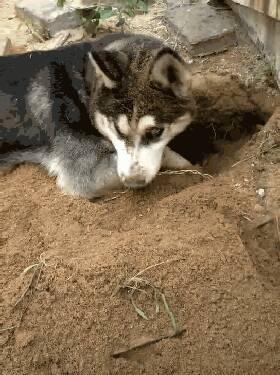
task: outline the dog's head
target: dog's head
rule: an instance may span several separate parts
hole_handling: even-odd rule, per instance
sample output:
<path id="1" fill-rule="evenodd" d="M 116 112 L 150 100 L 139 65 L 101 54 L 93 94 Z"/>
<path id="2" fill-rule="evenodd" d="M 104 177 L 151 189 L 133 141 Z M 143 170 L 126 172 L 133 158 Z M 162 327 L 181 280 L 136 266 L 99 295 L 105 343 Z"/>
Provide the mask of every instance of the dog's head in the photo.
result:
<path id="1" fill-rule="evenodd" d="M 136 45 L 134 49 L 124 51 L 124 49 L 111 49 L 100 51 L 92 51 L 89 56 L 90 73 L 88 77 L 91 85 L 91 101 L 90 108 L 92 121 L 100 132 L 111 141 L 117 151 L 117 164 L 118 174 L 122 182 L 127 186 L 136 188 L 149 184 L 160 169 L 163 152 L 166 145 L 177 135 L 183 131 L 191 121 L 195 107 L 191 92 L 190 75 L 186 65 L 177 53 L 167 47 L 146 48 L 144 43 L 142 46 Z"/>

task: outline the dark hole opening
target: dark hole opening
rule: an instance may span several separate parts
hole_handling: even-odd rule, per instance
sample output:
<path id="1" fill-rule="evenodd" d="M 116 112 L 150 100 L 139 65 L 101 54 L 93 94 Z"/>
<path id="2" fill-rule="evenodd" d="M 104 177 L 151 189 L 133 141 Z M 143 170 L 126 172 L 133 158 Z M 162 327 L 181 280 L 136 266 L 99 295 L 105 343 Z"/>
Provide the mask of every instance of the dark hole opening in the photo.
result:
<path id="1" fill-rule="evenodd" d="M 243 138 L 250 136 L 259 131 L 261 126 L 265 125 L 265 115 L 255 112 L 240 112 L 228 116 L 223 114 L 217 121 L 217 114 L 215 117 L 215 121 L 209 120 L 204 122 L 195 120 L 184 132 L 171 141 L 169 145 L 173 150 L 177 152 L 188 160 L 193 164 L 202 164 L 210 155 L 219 153 L 221 149 L 221 145 L 240 141 Z"/>

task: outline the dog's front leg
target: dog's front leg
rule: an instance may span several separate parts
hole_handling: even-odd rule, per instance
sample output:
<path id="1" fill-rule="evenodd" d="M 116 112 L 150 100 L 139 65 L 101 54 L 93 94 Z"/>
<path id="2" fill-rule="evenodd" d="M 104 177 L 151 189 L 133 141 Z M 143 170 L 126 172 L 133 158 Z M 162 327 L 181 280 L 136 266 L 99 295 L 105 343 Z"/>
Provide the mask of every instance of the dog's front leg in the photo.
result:
<path id="1" fill-rule="evenodd" d="M 161 168 L 164 169 L 175 170 L 192 169 L 190 170 L 196 169 L 189 161 L 168 147 L 166 147 L 163 156 Z"/>

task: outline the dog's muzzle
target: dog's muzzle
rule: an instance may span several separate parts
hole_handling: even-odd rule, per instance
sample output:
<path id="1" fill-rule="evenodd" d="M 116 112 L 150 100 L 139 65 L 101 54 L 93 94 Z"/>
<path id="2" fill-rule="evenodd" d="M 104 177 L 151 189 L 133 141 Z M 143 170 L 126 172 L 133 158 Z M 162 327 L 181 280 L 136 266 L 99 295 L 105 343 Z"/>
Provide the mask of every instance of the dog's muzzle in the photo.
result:
<path id="1" fill-rule="evenodd" d="M 147 179 L 144 178 L 143 175 L 133 175 L 131 176 L 121 176 L 121 179 L 124 185 L 132 189 L 138 189 L 142 188 L 147 185 L 148 185 L 148 183 Z"/>
<path id="2" fill-rule="evenodd" d="M 145 187 L 148 183 L 144 177 L 143 179 L 143 176 L 134 175 L 136 176 L 123 177 L 122 179 L 122 183 L 123 181 L 124 185 L 130 188 L 137 189 Z"/>

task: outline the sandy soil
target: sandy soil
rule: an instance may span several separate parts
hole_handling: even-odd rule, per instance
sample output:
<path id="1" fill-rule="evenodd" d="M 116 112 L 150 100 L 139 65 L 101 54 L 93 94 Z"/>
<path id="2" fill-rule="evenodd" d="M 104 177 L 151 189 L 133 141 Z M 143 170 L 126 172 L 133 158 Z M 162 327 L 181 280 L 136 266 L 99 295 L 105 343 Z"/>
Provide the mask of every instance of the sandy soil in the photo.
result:
<path id="1" fill-rule="evenodd" d="M 201 139 L 207 136 L 220 152 L 204 156 L 204 171 L 213 174 L 213 179 L 190 175 L 159 176 L 145 191 L 118 193 L 107 200 L 92 203 L 63 195 L 55 186 L 55 182 L 36 166 L 22 166 L 0 180 L 0 259 L 1 263 L 0 286 L 0 373 L 4 375 L 120 374 L 124 375 L 155 374 L 218 374 L 275 375 L 280 373 L 280 231 L 279 227 L 280 181 L 279 162 L 280 130 L 279 96 L 265 72 L 265 61 L 252 58 L 258 53 L 245 42 L 227 53 L 194 61 L 194 71 L 206 73 L 208 78 L 197 78 L 195 86 L 200 112 Z M 134 350 L 125 350 L 151 338 L 156 339 L 173 332 L 170 316 L 164 302 L 154 299 L 154 289 L 164 294 L 177 328 L 186 330 L 178 337 L 168 338 Z M 139 316 L 132 304 L 128 280 L 144 269 L 133 295 L 135 305 L 148 316 L 148 321 Z M 213 136 L 201 125 L 211 117 L 213 121 Z M 258 108 L 260 117 L 248 120 L 242 113 L 255 113 Z M 124 348 L 124 352 L 117 359 L 111 355 Z M 207 101 L 201 99 L 202 90 L 206 93 Z M 196 134 L 197 147 L 203 147 Z M 233 126 L 226 130 L 231 118 Z"/>
<path id="2" fill-rule="evenodd" d="M 23 166 L 1 181 L 1 291 L 1 318 L 2 374 L 208 374 L 278 374 L 280 365 L 279 328 L 280 320 L 279 285 L 279 225 L 273 220 L 258 228 L 254 221 L 279 206 L 279 141 L 280 111 L 260 133 L 233 154 L 231 158 L 244 161 L 210 180 L 189 176 L 162 176 L 144 192 L 123 194 L 111 201 L 95 204 L 61 195 L 51 180 L 35 167 Z M 159 315 L 155 313 L 155 304 L 151 294 L 135 293 L 135 301 L 150 318 L 146 321 L 137 315 L 130 301 L 127 291 L 118 290 L 128 279 L 147 267 L 162 262 L 166 262 L 144 272 L 142 277 L 163 292 L 180 328 L 184 327 L 186 331 L 181 337 L 170 339 L 130 352 L 117 359 L 111 357 L 112 353 L 141 339 L 169 334 L 171 328 L 170 319 L 161 303 Z M 255 193 L 261 186 L 267 195 L 262 199 Z M 39 262 L 41 269 L 33 268 L 22 275 L 24 269 Z M 16 305 L 33 278 L 33 283 L 23 298 Z M 263 144 L 268 144 L 268 151 L 262 150 Z"/>

